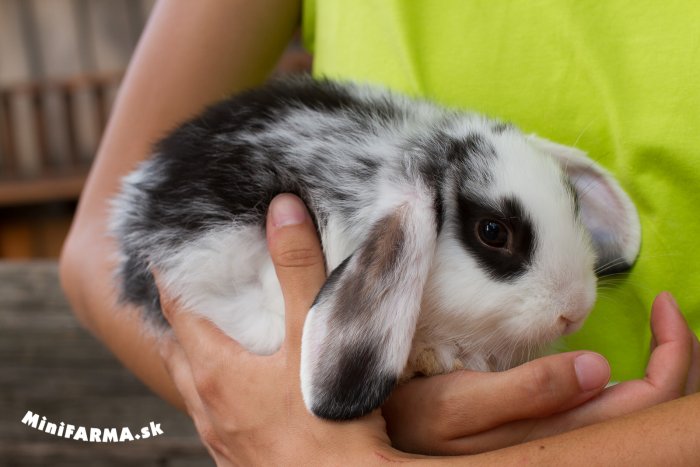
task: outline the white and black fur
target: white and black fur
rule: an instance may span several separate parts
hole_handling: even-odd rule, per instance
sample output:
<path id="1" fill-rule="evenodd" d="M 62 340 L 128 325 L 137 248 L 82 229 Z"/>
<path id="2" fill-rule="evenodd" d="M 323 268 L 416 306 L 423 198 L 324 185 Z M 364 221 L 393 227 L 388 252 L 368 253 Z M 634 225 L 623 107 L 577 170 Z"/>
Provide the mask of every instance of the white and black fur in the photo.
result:
<path id="1" fill-rule="evenodd" d="M 459 112 L 371 87 L 300 78 L 275 82 L 220 102 L 176 129 L 157 144 L 154 156 L 125 178 L 122 192 L 114 202 L 113 229 L 121 254 L 118 273 L 123 301 L 141 307 L 148 318 L 165 325 L 150 267 L 159 269 L 163 285 L 189 309 L 204 316 L 251 351 L 262 355 L 276 352 L 284 337 L 284 309 L 281 293 L 266 246 L 264 227 L 268 204 L 277 193 L 293 192 L 305 201 L 319 230 L 330 275 L 306 318 L 303 336 L 301 377 L 303 398 L 311 412 L 324 418 L 345 419 L 360 416 L 380 406 L 400 378 L 412 372 L 424 351 L 433 354 L 439 373 L 461 366 L 481 370 L 505 370 L 534 355 L 535 350 L 582 325 L 595 299 L 596 269 L 615 272 L 631 267 L 640 246 L 640 226 L 634 206 L 615 181 L 580 151 L 523 134 L 512 126 L 477 115 Z M 505 229 L 508 238 L 504 245 L 483 243 Z"/>

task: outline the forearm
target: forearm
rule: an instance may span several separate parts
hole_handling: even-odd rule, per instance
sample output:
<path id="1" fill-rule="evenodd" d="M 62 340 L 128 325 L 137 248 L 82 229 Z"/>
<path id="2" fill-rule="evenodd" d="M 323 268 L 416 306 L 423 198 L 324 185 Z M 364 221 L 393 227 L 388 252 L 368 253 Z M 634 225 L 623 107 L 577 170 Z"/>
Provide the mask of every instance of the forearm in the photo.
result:
<path id="1" fill-rule="evenodd" d="M 125 366 L 162 398 L 183 410 L 184 405 L 179 394 L 172 383 L 164 367 L 158 352 L 156 337 L 151 333 L 144 331 L 143 322 L 135 310 L 128 310 L 118 306 L 115 299 L 117 294 L 112 282 L 111 246 L 107 238 L 96 233 L 92 237 L 89 229 L 76 233 L 64 249 L 61 271 L 62 284 L 78 318 Z"/>
<path id="2" fill-rule="evenodd" d="M 152 144 L 168 130 L 214 101 L 230 93 L 263 82 L 296 27 L 299 7 L 296 0 L 266 0 L 268 1 L 160 2 L 156 7 L 127 72 L 82 196 L 70 234 L 66 241 L 60 264 L 62 284 L 78 318 L 135 374 L 164 398 L 181 407 L 180 398 L 165 370 L 156 348 L 155 338 L 146 334 L 136 314 L 119 309 L 113 276 L 115 245 L 108 235 L 109 201 L 118 191 L 121 178 L 150 154 Z"/>
<path id="3" fill-rule="evenodd" d="M 596 466 L 643 465 L 698 465 L 700 461 L 700 394 L 695 394 L 628 415 L 554 436 L 470 457 L 452 458 L 449 462 L 455 465 L 567 465 Z M 430 465 L 443 461 L 430 459 L 418 462 Z"/>

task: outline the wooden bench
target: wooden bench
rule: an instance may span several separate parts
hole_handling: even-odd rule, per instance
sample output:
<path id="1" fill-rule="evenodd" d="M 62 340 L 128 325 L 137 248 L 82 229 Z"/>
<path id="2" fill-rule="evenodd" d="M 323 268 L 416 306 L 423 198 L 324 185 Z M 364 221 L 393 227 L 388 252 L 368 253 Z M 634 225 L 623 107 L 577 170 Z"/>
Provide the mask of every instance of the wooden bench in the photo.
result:
<path id="1" fill-rule="evenodd" d="M 154 395 L 116 360 L 107 350 L 77 323 L 60 289 L 56 262 L 0 262 L 0 465 L 19 467 L 41 465 L 64 466 L 209 466 L 213 464 L 197 435 L 189 418 Z M 118 443 L 94 443 L 62 438 L 27 426 L 21 422 L 28 410 L 52 422 L 99 428 L 129 428 L 134 434 L 151 422 L 159 423 L 164 434 L 152 438 Z"/>

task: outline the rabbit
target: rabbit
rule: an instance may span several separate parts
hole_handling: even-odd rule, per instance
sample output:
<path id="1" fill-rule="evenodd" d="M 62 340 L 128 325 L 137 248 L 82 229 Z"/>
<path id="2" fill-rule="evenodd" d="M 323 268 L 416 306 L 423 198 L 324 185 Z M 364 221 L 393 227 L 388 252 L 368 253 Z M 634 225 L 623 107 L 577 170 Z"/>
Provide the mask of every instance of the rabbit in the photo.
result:
<path id="1" fill-rule="evenodd" d="M 301 391 L 307 408 L 318 417 L 340 420 L 359 417 L 380 406 L 398 383 L 412 376 L 449 372 L 461 367 L 494 372 L 518 365 L 561 336 L 580 329 L 595 301 L 597 275 L 629 270 L 637 256 L 642 238 L 638 215 L 632 201 L 610 174 L 579 150 L 525 134 L 511 124 L 402 95 L 376 86 L 301 77 L 277 80 L 218 102 L 172 131 L 155 145 L 153 156 L 124 178 L 120 193 L 113 200 L 110 226 L 120 252 L 116 273 L 122 302 L 139 308 L 156 329 L 166 329 L 151 268 L 159 270 L 159 283 L 188 309 L 203 316 L 254 354 L 268 355 L 278 350 L 284 338 L 284 308 L 280 289 L 266 245 L 265 218 L 270 199 L 282 192 L 295 193 L 306 203 L 320 236 L 329 275 L 308 314 L 303 329 L 301 360 Z"/>

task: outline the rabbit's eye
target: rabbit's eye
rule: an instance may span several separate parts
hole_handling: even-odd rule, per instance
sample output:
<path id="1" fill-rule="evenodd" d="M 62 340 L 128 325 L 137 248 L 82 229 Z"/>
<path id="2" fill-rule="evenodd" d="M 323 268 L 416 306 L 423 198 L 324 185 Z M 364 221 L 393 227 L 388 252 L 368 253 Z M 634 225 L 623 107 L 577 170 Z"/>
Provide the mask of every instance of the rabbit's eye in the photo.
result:
<path id="1" fill-rule="evenodd" d="M 484 219 L 479 222 L 477 226 L 477 235 L 481 242 L 490 247 L 495 248 L 504 248 L 507 246 L 509 237 L 509 230 L 502 222 L 491 219 Z"/>

